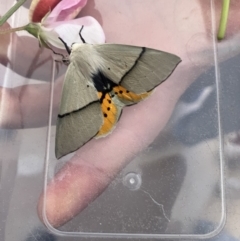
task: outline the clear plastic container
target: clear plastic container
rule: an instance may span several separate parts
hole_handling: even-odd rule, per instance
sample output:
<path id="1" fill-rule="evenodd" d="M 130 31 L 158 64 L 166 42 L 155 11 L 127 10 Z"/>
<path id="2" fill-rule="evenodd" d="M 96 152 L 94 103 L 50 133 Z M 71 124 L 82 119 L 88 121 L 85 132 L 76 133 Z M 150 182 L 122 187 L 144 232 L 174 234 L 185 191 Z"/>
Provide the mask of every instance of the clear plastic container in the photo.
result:
<path id="1" fill-rule="evenodd" d="M 1 122 L 0 147 L 1 151 L 0 168 L 0 240 L 8 241 L 17 240 L 83 240 L 101 240 L 108 237 L 110 240 L 139 239 L 180 240 L 240 240 L 240 227 L 239 201 L 240 182 L 239 119 L 240 115 L 239 104 L 240 70 L 239 66 L 240 38 L 238 28 L 233 28 L 234 32 L 219 44 L 216 39 L 216 33 L 221 5 L 220 1 L 208 0 L 150 0 L 146 1 L 122 0 L 90 0 L 79 16 L 93 16 L 99 21 L 105 32 L 107 42 L 150 47 L 173 53 L 180 56 L 183 60 L 166 82 L 158 87 L 150 98 L 137 105 L 126 107 L 116 128 L 110 136 L 89 142 L 78 153 L 79 157 L 72 160 L 74 153 L 57 160 L 54 153 L 55 126 L 62 76 L 66 70 L 65 66 L 53 63 L 50 51 L 39 48 L 37 40 L 23 32 L 12 35 L 8 51 L 0 55 L 1 97 Z M 63 178 L 73 175 L 72 169 L 78 169 L 82 165 L 100 169 L 107 178 L 105 190 L 96 191 L 96 196 L 80 207 L 81 212 L 60 227 L 53 227 L 46 214 L 45 197 L 41 210 L 43 214 L 43 222 L 39 219 L 37 207 L 41 193 L 48 191 L 48 186 L 62 168 L 69 168 L 69 174 L 65 170 Z M 27 23 L 28 4 L 26 4 L 8 22 L 15 27 Z M 1 0 L 0 5 L 0 14 L 5 13 L 14 2 Z M 89 180 L 89 193 L 98 182 L 94 171 Z M 127 142 L 116 145 L 116 138 L 124 138 L 133 129 L 135 135 L 129 135 Z M 30 106 L 29 110 L 14 108 L 14 103 L 18 106 L 20 100 L 22 105 Z M 34 86 L 31 99 L 24 99 L 24 95 L 29 96 L 28 86 Z M 53 197 L 51 205 L 56 209 L 61 201 Z M 3 88 L 13 88 L 13 97 L 8 95 Z M 11 124 L 21 116 L 20 125 L 14 128 Z M 63 187 L 67 195 L 72 182 Z M 136 134 L 142 124 L 145 129 Z M 103 154 L 108 148 L 112 148 L 107 152 L 104 161 Z M 81 188 L 81 177 L 76 177 L 79 181 L 79 188 Z M 68 202 L 75 201 L 74 196 Z M 14 96 L 21 98 L 14 100 Z"/>

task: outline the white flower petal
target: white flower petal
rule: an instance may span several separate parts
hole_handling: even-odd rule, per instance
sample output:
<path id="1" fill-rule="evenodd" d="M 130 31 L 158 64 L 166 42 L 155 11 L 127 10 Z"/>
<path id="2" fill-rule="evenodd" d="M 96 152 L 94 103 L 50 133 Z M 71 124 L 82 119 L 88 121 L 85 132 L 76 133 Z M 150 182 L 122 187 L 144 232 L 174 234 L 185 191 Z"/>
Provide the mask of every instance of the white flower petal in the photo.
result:
<path id="1" fill-rule="evenodd" d="M 57 22 L 50 25 L 48 26 L 54 29 L 62 39 L 66 42 L 68 46 L 70 46 L 74 43 L 78 42 L 82 42 L 79 35 L 79 32 L 82 26 L 84 26 L 82 31 L 81 34 L 86 43 L 93 44 L 100 44 L 105 42 L 105 36 L 102 28 L 100 24 L 92 17 L 88 16 L 89 17 L 85 17 L 68 21 L 61 22 Z"/>
<path id="2" fill-rule="evenodd" d="M 47 28 L 42 26 L 41 29 L 40 37 L 41 35 L 41 37 L 47 45 L 51 44 L 50 45 L 60 49 L 65 49 L 65 48 L 62 42 L 60 41 L 58 33 L 53 29 Z"/>

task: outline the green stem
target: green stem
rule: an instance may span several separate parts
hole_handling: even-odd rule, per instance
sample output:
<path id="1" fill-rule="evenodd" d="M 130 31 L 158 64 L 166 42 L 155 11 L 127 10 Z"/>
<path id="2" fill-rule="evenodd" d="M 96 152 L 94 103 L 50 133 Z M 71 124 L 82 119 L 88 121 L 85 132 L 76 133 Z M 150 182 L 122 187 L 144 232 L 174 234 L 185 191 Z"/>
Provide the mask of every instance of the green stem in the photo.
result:
<path id="1" fill-rule="evenodd" d="M 4 15 L 0 20 L 0 26 L 2 26 L 8 19 L 9 18 L 11 17 L 14 12 L 16 12 L 19 7 L 23 5 L 26 1 L 27 0 L 19 0 L 9 11 L 5 14 Z"/>
<path id="2" fill-rule="evenodd" d="M 221 16 L 220 23 L 218 31 L 218 35 L 217 36 L 218 40 L 222 40 L 225 36 L 225 35 L 227 24 L 228 17 L 229 11 L 230 0 L 222 0 L 223 2 Z"/>
<path id="3" fill-rule="evenodd" d="M 10 28 L 2 30 L 0 30 L 0 36 L 2 34 L 6 34 L 18 31 L 26 30 L 27 32 L 26 28 L 29 26 L 27 25 L 24 26 L 15 28 Z"/>

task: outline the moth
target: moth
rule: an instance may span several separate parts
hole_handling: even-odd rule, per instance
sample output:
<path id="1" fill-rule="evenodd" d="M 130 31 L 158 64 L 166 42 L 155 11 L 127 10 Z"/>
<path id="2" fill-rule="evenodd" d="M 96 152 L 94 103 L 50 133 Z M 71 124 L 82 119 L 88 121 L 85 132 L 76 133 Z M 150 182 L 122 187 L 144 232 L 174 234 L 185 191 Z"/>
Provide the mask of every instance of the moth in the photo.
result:
<path id="1" fill-rule="evenodd" d="M 108 135 L 113 130 L 121 115 L 123 107 L 135 104 L 145 99 L 152 93 L 153 89 L 167 79 L 181 61 L 179 57 L 173 54 L 149 48 L 115 44 L 87 44 L 81 35 L 82 27 L 79 33 L 83 43 L 73 43 L 70 49 L 65 42 L 61 39 L 69 54 L 69 58 L 65 59 L 68 64 L 68 68 L 65 77 L 62 93 L 61 103 L 57 121 L 55 147 L 55 154 L 58 159 L 65 155 L 77 150 L 94 137 L 98 138 Z"/>

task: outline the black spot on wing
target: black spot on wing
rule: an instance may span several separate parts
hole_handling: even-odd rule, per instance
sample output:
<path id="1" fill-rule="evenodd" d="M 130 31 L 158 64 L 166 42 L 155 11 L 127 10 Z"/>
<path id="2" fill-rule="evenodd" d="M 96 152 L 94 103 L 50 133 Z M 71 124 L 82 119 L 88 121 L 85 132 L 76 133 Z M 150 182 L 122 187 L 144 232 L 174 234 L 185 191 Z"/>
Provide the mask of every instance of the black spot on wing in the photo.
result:
<path id="1" fill-rule="evenodd" d="M 103 100 L 104 99 L 106 94 L 112 91 L 115 86 L 117 86 L 117 84 L 116 84 L 102 73 L 101 71 L 96 72 L 98 73 L 92 74 L 92 78 L 94 85 L 97 90 L 97 91 L 102 93 L 102 95 L 100 99 L 101 104 Z"/>
<path id="2" fill-rule="evenodd" d="M 92 78 L 94 85 L 98 92 L 108 92 L 112 91 L 113 87 L 117 86 L 114 82 L 107 77 L 100 71 L 96 72 L 98 73 L 92 74 Z"/>

